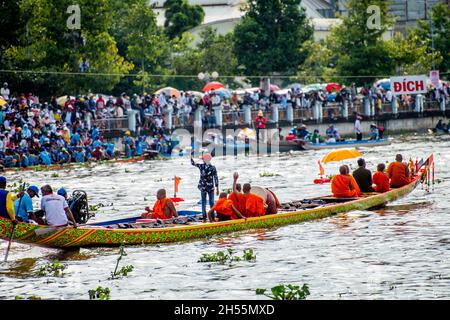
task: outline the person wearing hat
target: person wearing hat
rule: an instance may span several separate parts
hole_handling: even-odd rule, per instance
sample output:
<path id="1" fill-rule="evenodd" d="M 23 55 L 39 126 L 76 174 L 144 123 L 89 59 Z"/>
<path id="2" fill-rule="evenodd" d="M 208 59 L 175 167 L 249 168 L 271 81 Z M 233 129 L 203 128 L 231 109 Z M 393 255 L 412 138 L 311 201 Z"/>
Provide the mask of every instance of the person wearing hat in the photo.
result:
<path id="1" fill-rule="evenodd" d="M 199 168 L 200 172 L 200 178 L 199 182 L 198 187 L 201 193 L 202 205 L 202 210 L 203 220 L 206 221 L 207 214 L 206 209 L 206 198 L 208 194 L 209 200 L 210 210 L 214 205 L 214 190 L 216 187 L 216 194 L 219 195 L 219 182 L 216 167 L 211 164 L 212 156 L 208 152 L 201 157 L 204 163 L 199 164 L 195 163 L 191 153 L 191 164 Z"/>
<path id="2" fill-rule="evenodd" d="M 6 190 L 6 179 L 4 176 L 0 176 L 0 217 L 6 218 L 12 220 L 13 225 L 18 223 L 18 222 L 15 215 L 14 206 L 12 196 L 10 192 Z"/>
<path id="3" fill-rule="evenodd" d="M 66 200 L 63 196 L 57 194 L 53 194 L 53 190 L 50 185 L 45 185 L 41 187 L 42 196 L 41 201 L 41 209 L 45 212 L 45 216 L 47 224 L 53 226 L 67 226 L 69 218 L 72 222 L 74 228 L 77 228 L 77 224 Z"/>
<path id="4" fill-rule="evenodd" d="M 132 151 L 134 148 L 134 141 L 131 137 L 131 133 L 130 131 L 126 131 L 123 140 L 124 148 L 125 158 L 130 158 L 133 156 L 133 152 Z"/>
<path id="5" fill-rule="evenodd" d="M 259 143 L 260 137 L 260 131 L 264 129 L 266 129 L 266 119 L 263 115 L 263 111 L 261 109 L 258 113 L 258 115 L 255 120 L 256 126 L 257 139 Z M 264 132 L 262 135 L 263 141 L 264 139 Z"/>
<path id="6" fill-rule="evenodd" d="M 39 198 L 39 189 L 36 185 L 31 185 L 16 201 L 15 199 L 14 205 L 14 209 L 16 213 L 17 217 L 17 220 L 24 222 L 29 222 L 28 212 L 33 211 L 33 205 L 32 200 L 35 196 Z M 19 199 L 22 198 L 22 200 Z M 20 203 L 20 208 L 19 206 Z"/>
<path id="7" fill-rule="evenodd" d="M 371 124 L 370 127 L 370 140 L 379 140 L 379 132 L 378 128 L 376 124 Z"/>

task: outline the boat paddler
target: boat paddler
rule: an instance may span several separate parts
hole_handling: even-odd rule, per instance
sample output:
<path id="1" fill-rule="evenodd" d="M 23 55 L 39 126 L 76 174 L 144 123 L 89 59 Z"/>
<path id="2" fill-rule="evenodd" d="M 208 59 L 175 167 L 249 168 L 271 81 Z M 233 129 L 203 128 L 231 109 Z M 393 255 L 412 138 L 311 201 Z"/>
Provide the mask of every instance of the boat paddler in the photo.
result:
<path id="1" fill-rule="evenodd" d="M 178 214 L 176 210 L 173 202 L 167 197 L 165 189 L 159 189 L 157 192 L 157 200 L 154 205 L 152 210 L 142 214 L 141 218 L 148 218 L 148 216 L 151 212 L 151 219 L 170 219 L 174 217 L 178 217 Z"/>
<path id="2" fill-rule="evenodd" d="M 347 165 L 342 165 L 339 169 L 340 174 L 333 177 L 331 185 L 333 196 L 337 198 L 346 198 L 359 197 L 361 194 L 360 188 L 355 180 L 352 175 L 349 174 L 349 169 Z"/>
<path id="3" fill-rule="evenodd" d="M 219 199 L 211 209 L 208 213 L 208 218 L 210 222 L 214 222 L 214 219 L 212 215 L 215 210 L 217 214 L 218 221 L 224 221 L 238 219 L 246 219 L 234 205 L 232 200 L 227 199 L 227 195 L 225 192 L 221 192 L 219 198 Z"/>
<path id="4" fill-rule="evenodd" d="M 390 178 L 390 186 L 394 188 L 399 188 L 404 186 L 410 183 L 410 178 L 409 180 L 410 172 L 407 164 L 403 163 L 403 158 L 401 154 L 397 154 L 394 162 L 390 163 L 388 167 L 387 172 Z"/>
<path id="5" fill-rule="evenodd" d="M 12 220 L 13 225 L 18 223 L 15 214 L 14 206 L 11 193 L 9 191 L 5 190 L 6 188 L 6 179 L 4 176 L 0 176 L 0 217 L 6 218 Z"/>
<path id="6" fill-rule="evenodd" d="M 239 198 L 239 206 L 243 212 L 241 212 L 246 218 L 252 217 L 256 217 L 265 215 L 267 206 L 264 199 L 258 195 L 251 193 L 251 186 L 249 183 L 245 183 L 242 188 L 243 194 L 239 193 L 236 186 L 239 175 L 236 171 L 233 176 L 233 192 L 238 200 Z"/>

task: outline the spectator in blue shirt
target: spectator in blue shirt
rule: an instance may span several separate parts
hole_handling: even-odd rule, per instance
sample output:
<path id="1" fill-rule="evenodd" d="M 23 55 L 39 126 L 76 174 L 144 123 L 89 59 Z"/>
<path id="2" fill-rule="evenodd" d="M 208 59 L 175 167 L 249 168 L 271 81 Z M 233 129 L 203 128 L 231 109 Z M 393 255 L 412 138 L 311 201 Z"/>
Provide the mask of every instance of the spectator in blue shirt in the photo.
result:
<path id="1" fill-rule="evenodd" d="M 29 187 L 28 187 L 27 191 L 22 195 L 22 201 L 19 197 L 14 203 L 14 209 L 18 220 L 24 222 L 29 222 L 28 213 L 29 211 L 33 211 L 33 207 L 32 198 L 36 196 L 37 197 L 39 197 L 39 189 L 37 186 L 33 185 Z M 19 208 L 19 204 L 20 202 L 20 206 Z"/>

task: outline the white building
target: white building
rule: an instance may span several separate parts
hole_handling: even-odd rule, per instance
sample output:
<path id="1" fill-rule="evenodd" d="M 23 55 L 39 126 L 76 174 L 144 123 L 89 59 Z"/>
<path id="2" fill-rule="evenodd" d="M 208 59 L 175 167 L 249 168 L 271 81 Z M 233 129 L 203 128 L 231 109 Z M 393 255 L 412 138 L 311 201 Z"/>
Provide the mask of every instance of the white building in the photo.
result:
<path id="1" fill-rule="evenodd" d="M 203 24 L 191 30 L 191 33 L 196 37 L 205 27 L 210 26 L 217 30 L 218 34 L 224 34 L 232 31 L 244 13 L 241 9 L 243 4 L 245 4 L 245 0 L 188 0 L 191 5 L 201 5 L 205 13 Z M 314 26 L 314 36 L 316 40 L 325 38 L 334 24 L 339 23 L 340 19 L 328 18 L 334 16 L 335 8 L 332 0 L 327 1 L 323 0 L 302 0 L 301 5 L 306 11 L 306 15 L 311 19 Z M 162 7 L 165 0 L 149 0 L 150 4 L 155 4 L 155 11 L 157 14 L 157 20 L 159 25 L 164 25 L 164 10 Z"/>

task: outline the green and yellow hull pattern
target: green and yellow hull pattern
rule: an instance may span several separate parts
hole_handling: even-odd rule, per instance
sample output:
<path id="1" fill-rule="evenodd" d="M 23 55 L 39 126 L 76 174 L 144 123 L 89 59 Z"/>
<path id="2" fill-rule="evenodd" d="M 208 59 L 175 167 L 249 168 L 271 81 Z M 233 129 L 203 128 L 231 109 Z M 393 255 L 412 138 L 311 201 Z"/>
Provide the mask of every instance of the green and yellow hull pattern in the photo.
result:
<path id="1" fill-rule="evenodd" d="M 110 229 L 102 227 L 93 227 L 88 225 L 80 226 L 76 229 L 72 228 L 64 228 L 57 230 L 48 229 L 49 227 L 23 223 L 17 224 L 14 236 L 14 241 L 54 248 L 85 247 L 112 246 L 118 246 L 122 244 L 131 245 L 153 244 L 185 241 L 204 238 L 216 235 L 253 229 L 270 228 L 324 218 L 340 213 L 356 210 L 363 210 L 379 206 L 407 195 L 415 189 L 420 179 L 417 177 L 409 184 L 401 188 L 392 190 L 385 193 L 373 195 L 348 202 L 310 209 L 252 218 L 194 225 L 185 225 L 173 227 L 159 228 L 125 229 Z M 12 229 L 12 225 L 10 219 L 0 218 L 0 238 L 8 240 Z M 52 232 L 44 233 L 46 228 Z"/>

